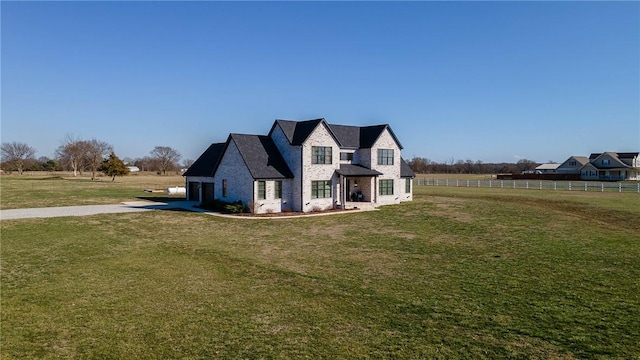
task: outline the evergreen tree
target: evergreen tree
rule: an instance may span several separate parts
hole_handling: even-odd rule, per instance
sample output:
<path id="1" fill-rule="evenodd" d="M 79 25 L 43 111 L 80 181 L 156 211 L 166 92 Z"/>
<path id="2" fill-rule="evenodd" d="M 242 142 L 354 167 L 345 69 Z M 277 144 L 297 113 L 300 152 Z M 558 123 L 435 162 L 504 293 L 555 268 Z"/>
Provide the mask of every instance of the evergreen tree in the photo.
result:
<path id="1" fill-rule="evenodd" d="M 114 182 L 116 176 L 121 176 L 129 174 L 129 168 L 125 165 L 123 161 L 116 156 L 115 152 L 111 151 L 109 157 L 103 161 L 99 169 L 102 172 L 107 176 L 111 176 Z"/>

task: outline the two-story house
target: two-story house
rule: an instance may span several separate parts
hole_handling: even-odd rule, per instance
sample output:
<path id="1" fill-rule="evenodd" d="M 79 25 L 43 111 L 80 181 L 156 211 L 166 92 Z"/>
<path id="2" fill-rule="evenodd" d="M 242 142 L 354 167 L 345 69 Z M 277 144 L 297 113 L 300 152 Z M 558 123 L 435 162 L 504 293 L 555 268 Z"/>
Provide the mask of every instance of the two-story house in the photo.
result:
<path id="1" fill-rule="evenodd" d="M 580 168 L 581 179 L 586 180 L 604 180 L 608 181 L 629 180 L 639 180 L 640 168 L 640 162 L 639 157 L 640 153 L 636 152 L 606 152 L 602 153 L 592 153 L 589 158 L 589 162 Z"/>
<path id="2" fill-rule="evenodd" d="M 606 152 L 602 153 L 592 153 L 588 158 L 583 156 L 572 156 L 561 164 L 555 172 L 562 174 L 575 174 L 580 176 L 580 179 L 585 180 L 617 181 L 622 180 L 640 180 L 640 153 L 636 152 Z"/>
<path id="3" fill-rule="evenodd" d="M 345 209 L 358 203 L 368 203 L 374 205 L 394 204 L 412 200 L 414 174 L 401 156 L 402 146 L 388 124 L 362 127 L 328 124 L 324 118 L 304 121 L 276 120 L 267 135 L 230 134 L 225 143 L 212 144 L 185 173 L 187 193 L 187 198 L 207 205 L 215 200 L 247 203 L 254 213 L 290 211 L 306 212 L 336 208 Z"/>

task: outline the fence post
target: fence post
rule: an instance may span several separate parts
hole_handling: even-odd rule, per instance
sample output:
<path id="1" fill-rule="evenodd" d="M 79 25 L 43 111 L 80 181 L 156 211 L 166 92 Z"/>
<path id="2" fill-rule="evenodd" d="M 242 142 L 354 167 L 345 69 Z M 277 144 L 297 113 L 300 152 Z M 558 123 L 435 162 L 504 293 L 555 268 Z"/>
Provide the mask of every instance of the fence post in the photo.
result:
<path id="1" fill-rule="evenodd" d="M 584 185 L 584 191 L 587 191 L 587 182 L 585 182 Z"/>
<path id="2" fill-rule="evenodd" d="M 469 180 L 467 180 L 466 185 L 468 188 L 470 184 L 469 181 Z"/>
<path id="3" fill-rule="evenodd" d="M 618 183 L 619 192 L 622 192 L 622 183 Z"/>
<path id="4" fill-rule="evenodd" d="M 456 179 L 456 187 L 459 187 L 459 179 Z"/>
<path id="5" fill-rule="evenodd" d="M 492 186 L 492 182 L 493 181 L 489 180 L 489 188 L 493 187 Z"/>
<path id="6" fill-rule="evenodd" d="M 529 183 L 527 179 L 526 184 L 526 189 L 529 189 Z"/>
<path id="7" fill-rule="evenodd" d="M 500 180 L 500 187 L 503 188 L 504 186 L 503 180 Z"/>
<path id="8" fill-rule="evenodd" d="M 540 181 L 539 185 L 539 189 L 542 190 L 542 181 Z"/>
<path id="9" fill-rule="evenodd" d="M 553 183 L 553 189 L 556 190 L 557 190 L 557 183 L 555 180 Z"/>
<path id="10" fill-rule="evenodd" d="M 447 178 L 445 182 L 446 186 L 448 186 L 449 185 L 448 180 Z"/>
<path id="11" fill-rule="evenodd" d="M 513 181 L 513 187 L 515 190 L 516 186 L 516 181 L 515 180 L 511 180 Z"/>
<path id="12" fill-rule="evenodd" d="M 572 189 L 572 185 L 571 180 L 568 185 L 568 190 L 571 191 Z"/>
<path id="13" fill-rule="evenodd" d="M 480 187 L 480 180 L 478 180 L 477 183 L 477 187 Z"/>

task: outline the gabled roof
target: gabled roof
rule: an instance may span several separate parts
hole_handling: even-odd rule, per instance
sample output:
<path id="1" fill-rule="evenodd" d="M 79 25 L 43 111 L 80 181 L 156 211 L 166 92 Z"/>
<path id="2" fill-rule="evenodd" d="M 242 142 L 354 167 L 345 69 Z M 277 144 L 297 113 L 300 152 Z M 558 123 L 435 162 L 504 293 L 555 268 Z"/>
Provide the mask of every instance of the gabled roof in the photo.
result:
<path id="1" fill-rule="evenodd" d="M 371 148 L 375 143 L 385 129 L 387 129 L 401 150 L 403 147 L 388 124 L 361 127 L 357 126 L 338 125 L 326 123 L 325 118 L 316 119 L 303 121 L 283 120 L 279 119 L 275 121 L 269 134 L 270 136 L 276 125 L 280 126 L 291 145 L 302 145 L 316 128 L 321 124 L 325 126 L 338 145 L 342 148 L 358 149 L 359 148 Z"/>
<path id="2" fill-rule="evenodd" d="M 402 158 L 401 159 L 401 177 L 405 178 L 408 177 L 412 178 L 415 177 L 415 173 L 414 172 L 406 161 Z"/>
<path id="3" fill-rule="evenodd" d="M 268 136 L 258 135 L 236 134 L 231 134 L 228 141 L 234 141 L 249 171 L 254 179 L 276 179 L 293 178 L 293 175 L 272 139 Z"/>
<path id="4" fill-rule="evenodd" d="M 604 154 L 607 154 L 615 158 L 625 159 L 628 158 L 638 157 L 640 154 L 639 152 L 623 152 L 619 153 L 613 152 L 606 152 L 602 153 L 594 153 L 590 154 L 589 160 L 592 161 Z"/>
<path id="5" fill-rule="evenodd" d="M 205 151 L 189 168 L 182 176 L 197 176 L 212 177 L 222 156 L 226 143 L 214 143 L 209 146 Z"/>
<path id="6" fill-rule="evenodd" d="M 603 153 L 597 155 L 599 156 L 593 156 L 597 154 L 591 154 L 590 158 L 590 162 L 596 167 L 601 169 L 606 168 L 613 168 L 615 167 L 626 168 L 630 167 L 619 159 L 618 154 L 613 152 L 607 152 Z M 597 163 L 598 159 L 605 156 L 607 156 L 612 159 L 612 161 L 609 165 L 605 166 L 603 166 Z"/>
<path id="7" fill-rule="evenodd" d="M 327 129 L 336 142 L 340 145 L 340 143 L 324 119 L 320 118 L 311 120 L 301 121 L 284 120 L 278 119 L 275 121 L 269 134 L 270 136 L 277 123 L 281 128 L 290 144 L 297 146 L 302 145 L 316 128 L 322 123 Z"/>
<path id="8" fill-rule="evenodd" d="M 565 167 L 570 167 L 571 169 L 575 169 L 575 166 L 579 165 L 582 166 L 589 163 L 589 159 L 587 157 L 583 156 L 571 156 L 566 160 L 562 163 L 560 164 L 558 168 L 561 169 Z M 577 162 L 577 164 L 575 165 L 570 165 L 570 164 L 572 160 Z"/>
<path id="9" fill-rule="evenodd" d="M 398 146 L 401 150 L 403 147 L 388 124 L 369 126 L 361 127 L 330 124 L 328 125 L 339 141 L 341 147 L 346 148 L 358 149 L 359 148 L 370 148 L 373 146 L 385 129 L 387 129 Z"/>

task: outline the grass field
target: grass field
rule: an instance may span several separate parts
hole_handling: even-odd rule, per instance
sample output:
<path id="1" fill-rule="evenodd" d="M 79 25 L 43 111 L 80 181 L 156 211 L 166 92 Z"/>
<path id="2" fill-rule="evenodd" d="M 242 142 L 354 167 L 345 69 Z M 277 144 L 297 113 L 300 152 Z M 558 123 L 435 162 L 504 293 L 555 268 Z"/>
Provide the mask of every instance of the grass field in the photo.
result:
<path id="1" fill-rule="evenodd" d="M 134 200 L 139 197 L 154 197 L 161 196 L 166 197 L 167 193 L 148 193 L 143 191 L 147 189 L 164 189 L 171 186 L 185 186 L 185 180 L 181 175 L 164 176 L 145 174 L 138 174 L 121 177 L 117 177 L 113 183 L 110 178 L 101 177 L 98 181 L 92 181 L 89 175 L 75 177 L 70 173 L 57 173 L 35 172 L 24 176 L 14 175 L 6 175 L 0 176 L 0 209 L 78 205 L 112 204 L 121 202 Z"/>
<path id="2" fill-rule="evenodd" d="M 383 207 L 378 211 L 305 218 L 265 220 L 225 219 L 203 214 L 164 211 L 71 218 L 1 221 L 1 359 L 54 358 L 146 359 L 245 358 L 585 358 L 638 359 L 640 346 L 640 195 L 632 193 L 589 193 L 443 187 L 416 187 L 415 202 Z M 2 181 L 2 201 L 18 189 L 7 189 Z M 119 194 L 127 194 L 127 186 L 113 188 Z"/>

